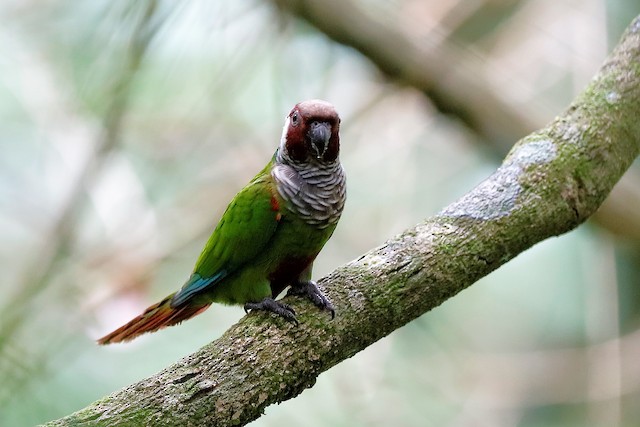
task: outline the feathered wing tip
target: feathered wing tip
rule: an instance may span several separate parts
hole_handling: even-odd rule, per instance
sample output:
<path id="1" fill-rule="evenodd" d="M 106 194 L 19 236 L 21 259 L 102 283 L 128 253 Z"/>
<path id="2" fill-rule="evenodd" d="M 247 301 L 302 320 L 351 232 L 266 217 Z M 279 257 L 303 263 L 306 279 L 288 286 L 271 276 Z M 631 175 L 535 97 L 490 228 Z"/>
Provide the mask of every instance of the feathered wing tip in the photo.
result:
<path id="1" fill-rule="evenodd" d="M 174 308 L 171 307 L 171 300 L 175 294 L 171 294 L 158 303 L 147 308 L 143 313 L 109 334 L 97 340 L 97 344 L 104 345 L 114 343 L 129 341 L 145 333 L 156 331 L 165 327 L 175 325 L 183 321 L 195 316 L 208 308 L 210 304 L 192 305 L 187 304 Z"/>

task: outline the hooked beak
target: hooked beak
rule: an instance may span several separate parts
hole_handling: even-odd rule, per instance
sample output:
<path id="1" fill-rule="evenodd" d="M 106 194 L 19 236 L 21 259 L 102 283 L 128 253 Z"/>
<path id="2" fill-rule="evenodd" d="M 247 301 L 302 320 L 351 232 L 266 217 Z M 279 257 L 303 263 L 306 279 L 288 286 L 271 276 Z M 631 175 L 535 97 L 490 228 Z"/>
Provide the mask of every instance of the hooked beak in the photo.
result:
<path id="1" fill-rule="evenodd" d="M 312 122 L 309 130 L 308 135 L 317 159 L 319 159 L 323 157 L 328 145 L 329 140 L 331 136 L 331 127 L 329 123 L 325 122 Z"/>

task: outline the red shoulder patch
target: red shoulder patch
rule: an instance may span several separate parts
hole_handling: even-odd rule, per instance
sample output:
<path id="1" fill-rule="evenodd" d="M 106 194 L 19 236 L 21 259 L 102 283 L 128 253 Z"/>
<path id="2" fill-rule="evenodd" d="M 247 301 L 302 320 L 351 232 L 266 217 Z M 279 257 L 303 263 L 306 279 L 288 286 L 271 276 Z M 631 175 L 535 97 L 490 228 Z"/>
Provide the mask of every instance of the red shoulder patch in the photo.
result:
<path id="1" fill-rule="evenodd" d="M 271 209 L 275 212 L 277 212 L 276 217 L 275 216 L 276 221 L 281 221 L 280 205 L 277 199 L 274 195 L 272 195 L 270 201 L 271 205 Z"/>
<path id="2" fill-rule="evenodd" d="M 270 201 L 272 210 L 274 211 L 278 211 L 280 210 L 280 206 L 278 201 L 274 195 L 272 195 Z"/>

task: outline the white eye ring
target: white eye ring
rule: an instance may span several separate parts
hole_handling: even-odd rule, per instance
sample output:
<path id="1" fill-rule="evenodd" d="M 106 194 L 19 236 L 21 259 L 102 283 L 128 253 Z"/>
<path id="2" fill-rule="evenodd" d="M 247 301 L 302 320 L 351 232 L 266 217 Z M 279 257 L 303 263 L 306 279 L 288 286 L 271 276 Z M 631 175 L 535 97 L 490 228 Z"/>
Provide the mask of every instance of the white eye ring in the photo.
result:
<path id="1" fill-rule="evenodd" d="M 299 122 L 299 116 L 297 112 L 294 112 L 291 117 L 291 123 L 295 126 L 297 126 Z"/>

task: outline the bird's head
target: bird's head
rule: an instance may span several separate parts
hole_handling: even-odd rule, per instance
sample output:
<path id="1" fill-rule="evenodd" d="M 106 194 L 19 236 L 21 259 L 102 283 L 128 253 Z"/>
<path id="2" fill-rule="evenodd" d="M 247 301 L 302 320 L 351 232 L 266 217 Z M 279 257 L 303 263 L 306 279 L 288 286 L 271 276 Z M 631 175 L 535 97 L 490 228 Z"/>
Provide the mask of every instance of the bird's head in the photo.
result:
<path id="1" fill-rule="evenodd" d="M 280 147 L 292 161 L 299 163 L 314 161 L 325 163 L 332 163 L 338 158 L 339 150 L 339 133 L 340 119 L 333 105 L 325 101 L 319 100 L 308 100 L 296 104 L 287 117 L 284 126 Z"/>

